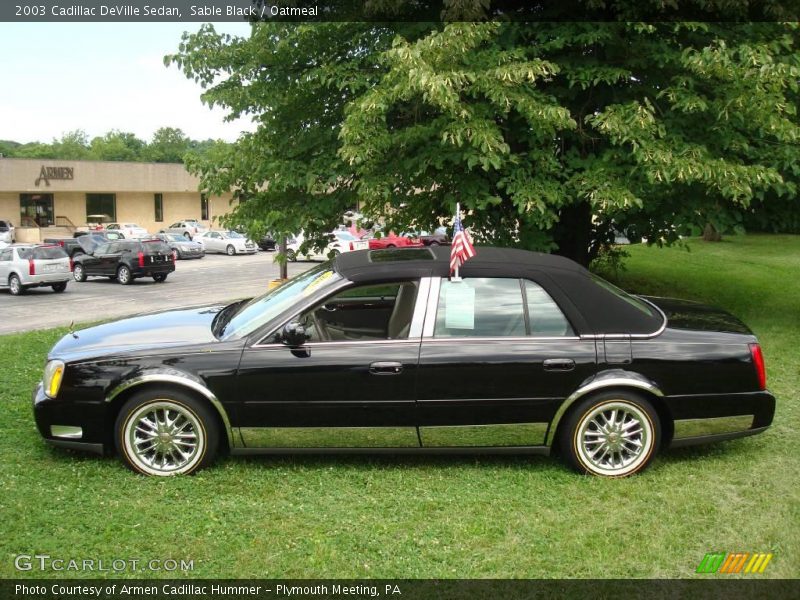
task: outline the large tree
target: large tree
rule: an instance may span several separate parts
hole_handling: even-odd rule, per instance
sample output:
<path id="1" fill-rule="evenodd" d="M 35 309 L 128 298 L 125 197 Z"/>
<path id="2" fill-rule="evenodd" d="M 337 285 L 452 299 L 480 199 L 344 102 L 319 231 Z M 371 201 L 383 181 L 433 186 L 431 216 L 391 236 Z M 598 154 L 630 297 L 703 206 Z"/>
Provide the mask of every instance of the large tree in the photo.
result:
<path id="1" fill-rule="evenodd" d="M 386 218 L 392 228 L 429 227 L 452 215 L 456 201 L 469 212 L 465 222 L 480 240 L 560 252 L 586 264 L 619 231 L 657 243 L 675 241 L 682 228 L 712 224 L 715 229 L 738 228 L 752 200 L 796 194 L 792 178 L 800 133 L 796 112 L 800 64 L 796 23 L 648 23 L 611 21 L 528 23 L 515 22 L 255 24 L 248 39 L 217 35 L 210 26 L 184 38 L 178 54 L 168 58 L 205 87 L 204 100 L 228 108 L 231 117 L 251 114 L 259 124 L 256 132 L 243 135 L 231 149 L 190 162 L 210 191 L 233 190 L 242 201 L 231 219 L 256 234 L 266 229 L 325 231 L 359 200 L 365 213 Z"/>

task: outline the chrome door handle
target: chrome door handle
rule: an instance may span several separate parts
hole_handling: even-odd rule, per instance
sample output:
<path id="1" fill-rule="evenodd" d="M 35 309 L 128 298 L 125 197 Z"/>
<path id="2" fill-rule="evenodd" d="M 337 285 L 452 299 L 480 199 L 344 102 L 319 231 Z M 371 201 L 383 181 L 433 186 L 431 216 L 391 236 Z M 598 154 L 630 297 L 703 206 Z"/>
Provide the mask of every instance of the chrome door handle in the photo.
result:
<path id="1" fill-rule="evenodd" d="M 391 375 L 400 374 L 404 368 L 401 362 L 376 362 L 371 364 L 368 371 L 372 374 L 379 375 Z"/>
<path id="2" fill-rule="evenodd" d="M 549 371 L 566 372 L 574 370 L 575 366 L 574 360 L 570 359 L 548 359 L 543 362 L 543 370 Z"/>

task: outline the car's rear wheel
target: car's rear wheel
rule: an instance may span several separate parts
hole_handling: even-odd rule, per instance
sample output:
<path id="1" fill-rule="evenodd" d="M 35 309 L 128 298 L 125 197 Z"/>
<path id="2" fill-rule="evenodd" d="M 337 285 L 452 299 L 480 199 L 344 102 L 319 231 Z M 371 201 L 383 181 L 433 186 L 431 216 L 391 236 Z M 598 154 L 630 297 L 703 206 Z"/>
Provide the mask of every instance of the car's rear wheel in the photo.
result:
<path id="1" fill-rule="evenodd" d="M 184 232 L 183 236 L 188 239 L 191 240 L 192 238 L 189 232 Z"/>
<path id="2" fill-rule="evenodd" d="M 54 284 L 51 286 L 54 292 L 59 293 L 63 292 L 66 290 L 67 286 L 67 282 L 62 282 L 60 283 Z"/>
<path id="3" fill-rule="evenodd" d="M 439 246 L 439 242 L 434 240 L 435 241 L 431 241 L 429 245 L 432 246 Z"/>
<path id="4" fill-rule="evenodd" d="M 287 249 L 286 252 L 286 259 L 289 261 L 295 262 L 297 260 L 297 256 L 295 251 L 291 249 Z"/>
<path id="5" fill-rule="evenodd" d="M 85 271 L 83 267 L 80 263 L 75 263 L 73 270 L 73 277 L 75 281 L 79 282 L 83 282 L 86 280 L 86 276 Z"/>
<path id="6" fill-rule="evenodd" d="M 16 274 L 12 274 L 9 278 L 9 290 L 12 295 L 19 295 L 24 293 L 25 289 L 21 282 L 19 278 Z"/>
<path id="7" fill-rule="evenodd" d="M 236 254 L 236 251 L 233 245 L 229 245 L 226 247 L 226 251 L 227 255 L 232 256 Z"/>
<path id="8" fill-rule="evenodd" d="M 641 471 L 648 466 L 657 452 L 661 439 L 661 428 L 657 413 L 649 401 L 636 393 L 625 391 L 611 391 L 597 394 L 585 399 L 571 411 L 560 429 L 560 448 L 568 463 L 577 470 L 584 473 L 608 477 L 625 477 Z"/>
<path id="9" fill-rule="evenodd" d="M 130 269 L 125 265 L 121 265 L 117 271 L 117 279 L 119 283 L 123 285 L 129 285 L 132 281 L 132 275 Z"/>
<path id="10" fill-rule="evenodd" d="M 219 442 L 219 429 L 213 414 L 207 405 L 191 396 L 176 390 L 166 389 L 149 389 L 135 395 L 122 407 L 115 424 L 115 439 L 117 448 L 124 462 L 130 469 L 147 475 L 166 476 L 192 473 L 210 464 L 214 460 Z"/>
<path id="11" fill-rule="evenodd" d="M 153 275 L 153 278 L 155 282 L 160 283 L 164 282 L 167 278 L 167 274 L 165 273 L 158 273 Z"/>

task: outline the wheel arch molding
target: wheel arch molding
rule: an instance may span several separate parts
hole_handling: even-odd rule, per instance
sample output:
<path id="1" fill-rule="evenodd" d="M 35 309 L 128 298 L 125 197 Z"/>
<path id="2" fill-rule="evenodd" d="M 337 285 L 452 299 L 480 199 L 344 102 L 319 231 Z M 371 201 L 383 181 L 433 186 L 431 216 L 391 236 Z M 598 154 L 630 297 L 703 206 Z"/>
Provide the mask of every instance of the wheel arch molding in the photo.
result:
<path id="1" fill-rule="evenodd" d="M 667 408 L 661 400 L 665 396 L 657 384 L 648 378 L 636 372 L 620 369 L 614 369 L 601 372 L 584 381 L 573 393 L 562 402 L 551 421 L 546 434 L 545 445 L 550 446 L 554 444 L 559 425 L 572 406 L 581 399 L 592 393 L 616 389 L 644 393 L 654 400 L 654 406 L 662 422 L 662 438 L 668 441 L 671 437 L 672 421 Z"/>
<path id="2" fill-rule="evenodd" d="M 202 398 L 209 403 L 219 418 L 229 449 L 235 446 L 235 437 L 227 412 L 221 402 L 200 378 L 187 373 L 175 370 L 159 369 L 152 369 L 139 372 L 135 375 L 119 382 L 108 391 L 105 397 L 105 403 L 114 404 L 118 409 L 130 395 L 146 387 L 163 385 L 179 388 Z"/>

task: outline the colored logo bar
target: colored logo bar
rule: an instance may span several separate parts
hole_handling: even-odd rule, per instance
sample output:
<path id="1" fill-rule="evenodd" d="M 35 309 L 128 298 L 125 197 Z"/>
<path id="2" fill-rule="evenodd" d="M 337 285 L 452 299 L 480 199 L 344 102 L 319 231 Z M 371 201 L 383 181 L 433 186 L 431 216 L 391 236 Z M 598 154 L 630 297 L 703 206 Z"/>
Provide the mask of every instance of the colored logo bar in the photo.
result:
<path id="1" fill-rule="evenodd" d="M 747 574 L 754 573 L 763 573 L 773 556 L 773 553 L 755 553 L 741 552 L 723 553 L 707 553 L 698 566 L 696 572 L 699 573 L 713 573 L 734 574 L 743 573 Z"/>

